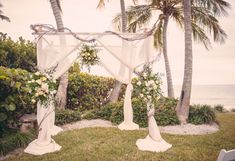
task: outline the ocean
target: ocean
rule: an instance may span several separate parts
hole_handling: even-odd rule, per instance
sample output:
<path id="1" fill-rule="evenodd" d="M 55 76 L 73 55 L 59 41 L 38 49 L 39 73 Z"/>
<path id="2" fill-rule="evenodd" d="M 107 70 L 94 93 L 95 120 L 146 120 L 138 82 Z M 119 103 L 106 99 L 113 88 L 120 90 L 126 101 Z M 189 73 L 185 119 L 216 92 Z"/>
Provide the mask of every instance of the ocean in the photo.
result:
<path id="1" fill-rule="evenodd" d="M 235 85 L 193 85 L 192 87 L 191 104 L 204 104 L 215 105 L 219 104 L 224 105 L 224 108 L 228 110 L 233 109 L 235 109 Z M 175 86 L 174 87 L 175 97 L 179 97 L 180 96 L 181 86 L 177 85 Z M 166 93 L 166 88 L 164 85 L 162 88 L 164 96 L 167 92 Z"/>

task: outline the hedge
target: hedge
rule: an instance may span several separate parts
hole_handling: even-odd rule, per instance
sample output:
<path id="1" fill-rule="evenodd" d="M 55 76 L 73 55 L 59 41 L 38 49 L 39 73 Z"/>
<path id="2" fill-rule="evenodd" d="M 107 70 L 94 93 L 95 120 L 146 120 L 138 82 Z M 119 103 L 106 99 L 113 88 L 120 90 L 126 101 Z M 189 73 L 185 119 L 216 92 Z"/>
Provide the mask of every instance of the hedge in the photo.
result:
<path id="1" fill-rule="evenodd" d="M 107 99 L 111 91 L 110 91 L 114 84 L 114 79 L 99 76 L 95 76 L 84 73 L 73 72 L 69 76 L 68 94 L 67 101 L 68 105 L 67 103 L 68 108 L 76 110 L 77 108 L 81 111 L 94 109 L 99 108 L 107 102 Z"/>
<path id="2" fill-rule="evenodd" d="M 35 46 L 32 42 L 24 40 L 21 36 L 18 41 L 14 41 L 10 38 L 6 36 L 2 36 L 1 38 L 0 36 L 0 66 L 2 66 L 10 68 L 19 68 L 24 69 L 28 71 L 32 72 L 36 70 L 36 48 Z"/>
<path id="3" fill-rule="evenodd" d="M 31 102 L 30 98 L 27 93 L 26 86 L 27 79 L 29 75 L 29 74 L 26 70 L 18 69 L 11 69 L 3 67 L 0 67 L 0 137 L 3 132 L 8 128 L 17 128 L 19 125 L 19 119 L 22 115 L 26 113 L 30 113 L 34 112 L 35 108 L 35 105 L 31 104 Z"/>
<path id="4" fill-rule="evenodd" d="M 155 109 L 155 117 L 157 124 L 161 126 L 172 125 L 180 124 L 176 114 L 175 109 L 178 100 L 175 99 L 162 97 L 162 98 L 157 101 L 156 100 Z M 121 102 L 114 103 L 110 103 L 102 107 L 98 110 L 99 109 L 89 111 L 84 113 L 82 116 L 83 119 L 97 119 L 97 118 L 109 120 L 113 123 L 116 124 L 120 124 L 123 120 L 123 101 L 119 101 Z M 190 106 L 190 110 L 188 122 L 194 124 L 200 124 L 216 122 L 215 112 L 213 110 L 209 105 L 192 105 L 194 106 Z M 140 127 L 147 127 L 147 114 L 146 105 L 139 99 L 133 98 L 132 100 L 133 112 L 133 121 L 140 125 Z"/>

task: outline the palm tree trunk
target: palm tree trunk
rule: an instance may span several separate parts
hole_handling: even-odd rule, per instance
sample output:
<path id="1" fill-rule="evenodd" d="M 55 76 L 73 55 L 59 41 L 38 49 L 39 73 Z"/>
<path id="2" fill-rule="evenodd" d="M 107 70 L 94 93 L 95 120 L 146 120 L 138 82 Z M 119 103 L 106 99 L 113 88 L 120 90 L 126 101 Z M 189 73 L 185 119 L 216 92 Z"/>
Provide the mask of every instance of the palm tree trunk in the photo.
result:
<path id="1" fill-rule="evenodd" d="M 67 72 L 61 76 L 60 79 L 60 83 L 58 88 L 57 95 L 58 108 L 61 109 L 65 109 L 65 108 L 67 101 L 67 94 L 68 78 L 68 72 Z M 62 32 L 64 31 L 64 27 L 61 15 L 61 12 L 58 6 L 57 1 L 58 0 L 50 0 L 51 6 L 56 22 L 58 31 Z"/>
<path id="2" fill-rule="evenodd" d="M 166 75 L 167 79 L 167 85 L 168 97 L 172 97 L 173 99 L 174 95 L 174 91 L 173 87 L 172 78 L 170 66 L 168 57 L 167 52 L 167 29 L 169 20 L 169 16 L 167 13 L 164 18 L 163 31 L 163 52 L 165 64 Z"/>
<path id="3" fill-rule="evenodd" d="M 109 101 L 112 102 L 117 102 L 121 88 L 122 83 L 116 80 L 115 83 L 114 89 L 113 90 L 109 98 Z M 122 31 L 123 33 L 126 32 L 127 26 L 127 18 L 125 8 L 125 2 L 124 0 L 120 0 L 120 4 L 122 17 Z"/>
<path id="4" fill-rule="evenodd" d="M 184 14 L 185 34 L 185 56 L 184 75 L 182 89 L 180 99 L 177 105 L 176 111 L 177 113 L 177 115 L 182 124 L 185 124 L 187 121 L 189 113 L 189 109 L 191 93 L 192 81 L 192 68 L 193 64 L 192 59 L 193 61 L 192 48 L 192 35 L 191 16 L 191 1 L 189 0 L 184 0 Z"/>

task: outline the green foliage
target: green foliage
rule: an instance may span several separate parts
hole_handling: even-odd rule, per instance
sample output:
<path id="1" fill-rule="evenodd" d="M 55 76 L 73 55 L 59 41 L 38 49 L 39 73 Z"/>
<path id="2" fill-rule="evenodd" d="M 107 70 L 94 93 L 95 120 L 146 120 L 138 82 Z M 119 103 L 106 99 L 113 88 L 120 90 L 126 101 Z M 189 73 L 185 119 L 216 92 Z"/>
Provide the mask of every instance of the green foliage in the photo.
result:
<path id="1" fill-rule="evenodd" d="M 55 124 L 60 125 L 62 125 L 68 123 L 75 122 L 81 120 L 81 113 L 79 111 L 75 111 L 66 109 L 67 110 L 57 110 L 55 113 Z"/>
<path id="2" fill-rule="evenodd" d="M 0 138 L 0 156 L 5 155 L 9 152 L 15 149 L 20 147 L 24 147 L 28 145 L 35 137 L 36 136 L 34 131 L 30 131 L 32 132 L 24 133 L 19 133 L 19 132 L 8 134 L 9 135 L 2 137 L 4 138 Z"/>
<path id="3" fill-rule="evenodd" d="M 216 117 L 214 112 L 211 106 L 209 105 L 192 105 L 194 106 L 190 106 L 189 115 L 188 123 L 189 121 L 189 123 L 198 124 L 202 124 L 207 123 L 205 124 L 211 123 L 216 121 Z"/>
<path id="4" fill-rule="evenodd" d="M 0 67 L 0 137 L 6 127 L 18 127 L 19 122 L 19 118 L 24 114 L 27 113 L 31 113 L 35 110 L 35 105 L 31 104 L 31 100 L 29 96 L 28 95 L 28 88 L 27 90 L 26 85 L 29 75 L 27 71 L 19 69 L 9 69 L 4 67 Z"/>
<path id="5" fill-rule="evenodd" d="M 0 66 L 2 66 L 10 68 L 19 68 L 24 69 L 28 71 L 34 72 L 36 69 L 36 50 L 35 46 L 32 42 L 24 40 L 21 36 L 18 41 L 14 42 L 11 38 L 4 36 L 3 35 L 0 39 Z"/>
<path id="6" fill-rule="evenodd" d="M 223 105 L 219 104 L 218 105 L 214 105 L 214 110 L 217 112 L 224 112 L 225 110 Z"/>
<path id="7" fill-rule="evenodd" d="M 72 73 L 69 75 L 68 96 L 67 100 L 69 108 L 76 109 L 78 108 L 81 111 L 94 109 L 98 109 L 103 105 L 106 103 L 111 88 L 113 87 L 114 81 L 113 79 L 98 76 L 94 76 L 84 73 L 79 73 L 75 72 L 77 73 Z"/>
<path id="8" fill-rule="evenodd" d="M 177 100 L 168 98 L 161 98 L 155 105 L 156 112 L 155 113 L 155 118 L 159 126 L 160 125 L 172 125 L 179 124 L 179 121 L 177 117 L 175 112 L 175 108 Z M 99 118 L 109 120 L 113 123 L 116 124 L 120 124 L 123 120 L 123 101 L 118 101 L 120 102 L 113 103 L 109 103 L 98 110 L 88 111 L 90 112 L 85 113 L 83 118 L 90 119 L 94 119 Z M 134 98 L 132 101 L 133 110 L 134 122 L 138 123 L 141 127 L 147 127 L 147 115 L 146 104 L 140 99 Z"/>

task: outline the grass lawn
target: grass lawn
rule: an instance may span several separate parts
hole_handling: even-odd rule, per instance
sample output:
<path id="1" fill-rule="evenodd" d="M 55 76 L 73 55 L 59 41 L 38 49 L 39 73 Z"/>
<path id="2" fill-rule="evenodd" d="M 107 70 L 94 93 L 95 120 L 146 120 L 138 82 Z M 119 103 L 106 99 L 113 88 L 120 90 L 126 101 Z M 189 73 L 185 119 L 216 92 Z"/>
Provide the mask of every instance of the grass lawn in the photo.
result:
<path id="1" fill-rule="evenodd" d="M 164 153 L 156 153 L 139 151 L 135 143 L 138 138 L 143 138 L 147 135 L 147 131 L 121 131 L 115 128 L 90 128 L 65 132 L 54 137 L 55 141 L 62 146 L 62 150 L 58 152 L 48 154 L 41 156 L 35 156 L 23 153 L 7 159 L 10 161 L 71 161 L 136 161 L 204 161 L 216 161 L 220 149 L 235 149 L 235 114 L 218 114 L 217 118 L 220 123 L 220 131 L 216 133 L 202 136 L 182 136 L 163 134 L 165 140 L 173 145 L 173 147 Z"/>

